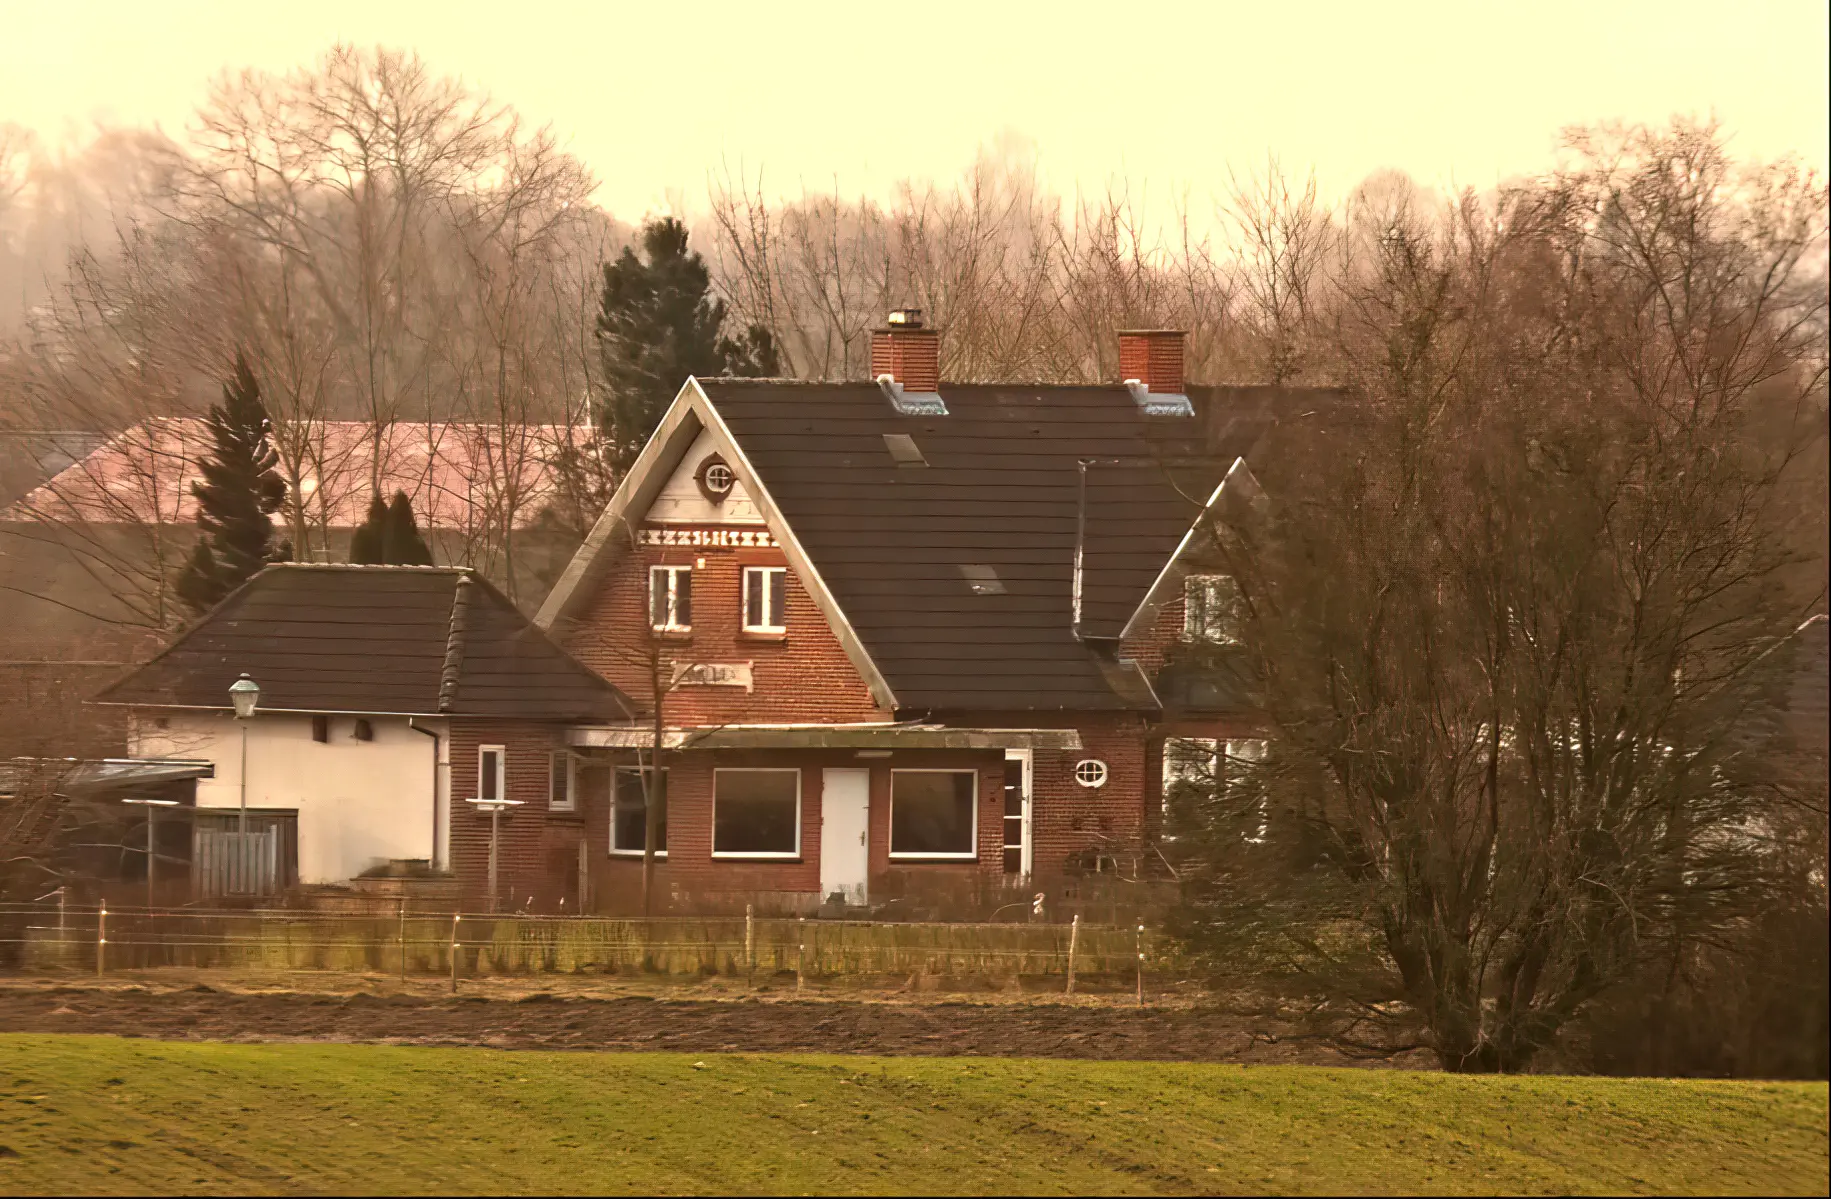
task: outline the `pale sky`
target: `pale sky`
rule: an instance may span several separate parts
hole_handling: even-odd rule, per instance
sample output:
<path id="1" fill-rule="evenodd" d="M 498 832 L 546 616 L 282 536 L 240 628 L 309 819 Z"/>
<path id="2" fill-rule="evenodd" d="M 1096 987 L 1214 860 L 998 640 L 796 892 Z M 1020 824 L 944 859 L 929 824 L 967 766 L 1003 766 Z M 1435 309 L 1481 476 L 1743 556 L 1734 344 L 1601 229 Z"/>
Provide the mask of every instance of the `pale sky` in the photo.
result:
<path id="1" fill-rule="evenodd" d="M 600 201 L 625 220 L 669 208 L 671 195 L 703 209 L 708 170 L 724 160 L 766 170 L 771 191 L 798 192 L 803 185 L 882 197 L 898 177 L 954 179 L 981 145 L 1014 136 L 1033 144 L 1046 180 L 1065 195 L 1123 174 L 1160 197 L 1185 187 L 1201 197 L 1223 188 L 1229 163 L 1248 169 L 1275 151 L 1288 171 L 1315 168 L 1324 192 L 1337 196 L 1376 168 L 1394 167 L 1429 185 L 1482 186 L 1548 165 L 1560 127 L 1611 118 L 1661 122 L 1674 112 L 1719 117 L 1744 156 L 1795 154 L 1822 172 L 1828 156 L 1827 4 L 1822 0 L 1539 0 L 1533 3 L 1177 3 L 1155 0 L 1037 4 L 900 0 L 876 5 L 755 0 L 565 6 L 457 0 L 315 0 L 294 4 L 167 0 L 0 0 L 0 117 L 54 135 L 98 120 L 155 124 L 180 134 L 208 79 L 227 66 L 283 70 L 312 60 L 335 39 L 416 49 L 436 71 L 462 76 L 556 131 L 601 180 Z"/>

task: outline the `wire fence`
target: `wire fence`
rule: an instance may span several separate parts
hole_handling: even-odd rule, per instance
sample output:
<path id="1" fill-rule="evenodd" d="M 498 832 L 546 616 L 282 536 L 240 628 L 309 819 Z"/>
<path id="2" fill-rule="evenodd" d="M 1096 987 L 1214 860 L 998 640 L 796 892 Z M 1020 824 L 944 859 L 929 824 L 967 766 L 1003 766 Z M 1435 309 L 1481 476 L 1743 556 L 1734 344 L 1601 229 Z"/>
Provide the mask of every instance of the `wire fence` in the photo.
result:
<path id="1" fill-rule="evenodd" d="M 743 916 L 620 918 L 452 912 L 436 916 L 403 910 L 393 916 L 292 910 L 214 910 L 0 903 L 0 941 L 25 968 L 94 971 L 157 968 L 350 971 L 467 977 L 556 973 L 649 973 L 682 976 L 760 976 L 793 971 L 798 979 L 921 973 L 954 976 L 1062 975 L 1140 975 L 1169 966 L 1161 939 L 1140 925 L 1046 924 L 918 923 Z"/>

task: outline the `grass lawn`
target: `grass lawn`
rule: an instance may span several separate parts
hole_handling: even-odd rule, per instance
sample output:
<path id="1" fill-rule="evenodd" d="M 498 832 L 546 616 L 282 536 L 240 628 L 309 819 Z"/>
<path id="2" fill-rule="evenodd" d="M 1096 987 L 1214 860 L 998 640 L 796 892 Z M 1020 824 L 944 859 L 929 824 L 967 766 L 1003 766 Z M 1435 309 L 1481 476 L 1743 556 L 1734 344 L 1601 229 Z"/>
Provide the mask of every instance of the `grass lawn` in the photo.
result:
<path id="1" fill-rule="evenodd" d="M 320 1044 L 229 1045 L 19 1034 L 0 1038 L 0 1194 L 67 1193 L 786 1192 L 790 1193 L 1591 1192 L 1826 1193 L 1827 1085 L 1531 1077 L 1487 1078 L 1313 1068 L 1021 1060 L 540 1052 Z"/>

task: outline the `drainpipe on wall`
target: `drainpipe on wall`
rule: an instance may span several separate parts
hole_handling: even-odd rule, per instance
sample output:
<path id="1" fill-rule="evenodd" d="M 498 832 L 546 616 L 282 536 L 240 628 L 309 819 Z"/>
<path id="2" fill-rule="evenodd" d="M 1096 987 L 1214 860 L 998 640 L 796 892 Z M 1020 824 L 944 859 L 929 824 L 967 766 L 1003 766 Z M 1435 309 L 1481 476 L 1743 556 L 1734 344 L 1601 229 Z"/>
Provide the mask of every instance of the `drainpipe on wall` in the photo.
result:
<path id="1" fill-rule="evenodd" d="M 433 739 L 432 782 L 432 838 L 429 864 L 434 871 L 440 869 L 439 840 L 441 830 L 440 819 L 440 773 L 442 753 L 442 736 L 437 732 L 417 725 L 415 717 L 409 717 L 409 728 Z"/>

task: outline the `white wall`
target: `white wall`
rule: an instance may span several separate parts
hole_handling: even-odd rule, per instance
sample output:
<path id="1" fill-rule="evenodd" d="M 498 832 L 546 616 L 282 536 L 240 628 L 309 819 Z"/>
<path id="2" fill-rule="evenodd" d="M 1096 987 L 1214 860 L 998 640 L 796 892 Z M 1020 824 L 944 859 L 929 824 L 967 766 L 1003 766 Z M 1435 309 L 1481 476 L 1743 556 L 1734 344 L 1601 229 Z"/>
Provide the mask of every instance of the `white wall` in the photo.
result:
<path id="1" fill-rule="evenodd" d="M 707 499 L 697 483 L 697 474 L 702 461 L 717 450 L 717 440 L 709 430 L 702 430 L 658 494 L 646 517 L 649 522 L 697 525 L 764 525 L 763 517 L 741 482 L 736 482 L 723 502 L 716 504 Z"/>
<path id="2" fill-rule="evenodd" d="M 310 715 L 258 714 L 247 725 L 247 806 L 298 810 L 298 873 L 302 883 L 340 883 L 387 859 L 446 859 L 448 840 L 448 762 L 440 763 L 437 847 L 434 843 L 434 739 L 410 728 L 406 717 L 369 717 L 375 739 L 366 742 L 353 739 L 354 716 L 331 716 L 329 741 L 314 742 Z M 215 763 L 215 778 L 197 781 L 198 807 L 236 809 L 241 801 L 241 729 L 227 713 L 138 713 L 129 728 L 132 756 L 205 759 Z M 422 720 L 417 723 L 440 733 L 440 756 L 444 759 L 449 735 L 443 722 Z"/>

